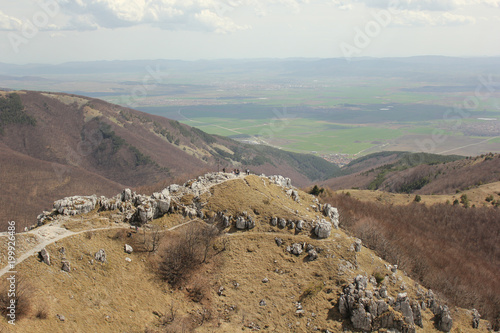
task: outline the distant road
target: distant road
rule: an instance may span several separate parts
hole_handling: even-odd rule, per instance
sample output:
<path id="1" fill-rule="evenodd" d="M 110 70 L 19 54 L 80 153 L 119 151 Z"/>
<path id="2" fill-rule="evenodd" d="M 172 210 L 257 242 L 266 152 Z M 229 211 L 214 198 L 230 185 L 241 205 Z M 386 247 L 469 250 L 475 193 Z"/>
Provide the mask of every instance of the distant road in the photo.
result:
<path id="1" fill-rule="evenodd" d="M 500 138 L 500 136 L 496 136 L 482 141 L 477 143 L 467 145 L 451 149 L 439 152 L 436 154 L 442 154 L 457 150 L 472 146 L 478 145 L 489 141 L 498 138 Z"/>

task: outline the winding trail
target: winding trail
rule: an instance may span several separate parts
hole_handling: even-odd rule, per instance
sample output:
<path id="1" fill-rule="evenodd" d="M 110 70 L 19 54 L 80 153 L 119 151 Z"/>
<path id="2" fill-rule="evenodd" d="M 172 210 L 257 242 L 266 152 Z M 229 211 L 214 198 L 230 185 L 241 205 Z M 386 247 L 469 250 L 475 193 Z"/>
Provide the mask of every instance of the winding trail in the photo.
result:
<path id="1" fill-rule="evenodd" d="M 47 246 L 65 238 L 91 231 L 95 231 L 117 229 L 130 228 L 131 225 L 127 223 L 122 223 L 111 226 L 100 228 L 91 228 L 75 232 L 62 227 L 60 225 L 69 220 L 67 219 L 61 219 L 50 224 L 42 226 L 27 232 L 17 234 L 17 236 L 21 234 L 26 235 L 33 234 L 37 240 L 37 244 L 22 253 L 23 254 L 16 253 L 16 266 L 32 256 L 38 253 Z M 162 232 L 171 231 L 198 220 L 194 219 L 161 231 Z M 11 270 L 8 263 L 4 268 L 0 269 L 0 277 L 9 272 L 13 274 L 16 270 Z M 2 233 L 0 236 L 6 236 L 6 233 Z"/>

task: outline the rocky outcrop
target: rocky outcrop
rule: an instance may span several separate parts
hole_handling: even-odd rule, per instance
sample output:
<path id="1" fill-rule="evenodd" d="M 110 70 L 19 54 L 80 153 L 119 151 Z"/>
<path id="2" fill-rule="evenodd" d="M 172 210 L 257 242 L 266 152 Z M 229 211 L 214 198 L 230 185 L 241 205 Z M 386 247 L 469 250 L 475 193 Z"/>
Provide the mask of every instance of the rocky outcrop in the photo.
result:
<path id="1" fill-rule="evenodd" d="M 60 214 L 65 215 L 76 215 L 88 213 L 93 210 L 98 202 L 98 198 L 95 195 L 91 196 L 79 196 L 67 197 L 63 199 L 55 201 L 53 206 L 56 211 Z"/>
<path id="2" fill-rule="evenodd" d="M 292 187 L 292 183 L 290 179 L 291 178 L 284 177 L 280 175 L 274 175 L 268 177 L 268 178 L 272 184 L 273 183 L 283 188 L 288 188 Z"/>
<path id="3" fill-rule="evenodd" d="M 327 238 L 330 236 L 332 228 L 332 224 L 324 219 L 319 220 L 314 228 L 314 233 L 318 238 L 322 239 Z"/>
<path id="4" fill-rule="evenodd" d="M 378 289 L 373 290 L 367 290 L 368 284 L 368 278 L 359 274 L 350 285 L 345 286 L 338 302 L 339 311 L 343 317 L 349 319 L 355 329 L 365 332 L 369 332 L 382 329 L 394 329 L 403 332 L 411 333 L 415 331 L 415 320 L 416 314 L 414 314 L 411 303 L 406 294 L 399 294 L 396 301 L 390 298 L 383 298 Z"/>
<path id="5" fill-rule="evenodd" d="M 337 208 L 333 207 L 329 204 L 325 204 L 323 208 L 323 214 L 330 219 L 335 229 L 338 229 L 339 225 L 339 214 Z"/>
<path id="6" fill-rule="evenodd" d="M 447 306 L 445 305 L 440 305 L 442 306 L 437 306 L 433 312 L 435 316 L 435 320 L 437 328 L 441 331 L 446 332 L 450 332 L 452 328 L 453 324 L 453 320 L 450 314 L 450 312 Z"/>
<path id="7" fill-rule="evenodd" d="M 472 312 L 473 319 L 472 320 L 472 327 L 475 329 L 479 328 L 480 320 L 481 316 L 477 310 L 475 309 L 473 309 Z"/>

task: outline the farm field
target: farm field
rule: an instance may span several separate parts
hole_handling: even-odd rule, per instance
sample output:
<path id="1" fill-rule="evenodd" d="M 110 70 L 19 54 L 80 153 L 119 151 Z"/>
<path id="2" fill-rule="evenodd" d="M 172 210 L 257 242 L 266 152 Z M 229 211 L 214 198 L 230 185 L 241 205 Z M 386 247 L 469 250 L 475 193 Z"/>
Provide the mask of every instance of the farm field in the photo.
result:
<path id="1" fill-rule="evenodd" d="M 291 151 L 316 154 L 327 158 L 341 154 L 353 158 L 378 151 L 391 150 L 423 151 L 432 153 L 474 155 L 490 152 L 500 152 L 500 93 L 493 75 L 499 71 L 494 59 L 483 64 L 477 59 L 469 59 L 466 67 L 463 59 L 442 59 L 419 57 L 412 59 L 368 59 L 351 64 L 332 59 L 301 59 L 248 61 L 240 60 L 187 62 L 169 61 L 142 61 L 124 64 L 114 63 L 104 76 L 100 65 L 84 64 L 74 65 L 76 74 L 55 72 L 51 69 L 37 77 L 3 77 L 0 84 L 11 89 L 59 91 L 94 97 L 149 113 L 174 119 L 212 134 L 226 136 L 251 144 L 266 144 Z"/>

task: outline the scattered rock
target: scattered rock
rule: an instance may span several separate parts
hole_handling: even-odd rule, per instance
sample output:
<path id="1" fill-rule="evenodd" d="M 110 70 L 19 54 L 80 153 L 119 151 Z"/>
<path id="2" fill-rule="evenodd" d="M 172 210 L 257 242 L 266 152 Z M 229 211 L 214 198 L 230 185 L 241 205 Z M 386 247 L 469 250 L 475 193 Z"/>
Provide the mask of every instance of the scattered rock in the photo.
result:
<path id="1" fill-rule="evenodd" d="M 265 306 L 268 304 L 264 301 L 266 300 L 261 300 L 259 303 L 260 306 Z"/>
<path id="2" fill-rule="evenodd" d="M 126 256 L 125 261 L 130 262 L 132 262 L 132 259 L 128 257 L 127 258 Z"/>
<path id="3" fill-rule="evenodd" d="M 303 220 L 299 220 L 296 225 L 296 230 L 299 231 L 303 230 L 305 227 L 305 222 Z"/>
<path id="4" fill-rule="evenodd" d="M 318 252 L 317 254 L 316 250 L 313 249 L 309 251 L 308 252 L 307 260 L 309 261 L 313 261 L 317 259 L 318 257 Z"/>
<path id="5" fill-rule="evenodd" d="M 283 240 L 280 238 L 276 237 L 275 240 L 275 241 L 278 247 L 279 245 L 279 247 L 283 244 Z"/>
<path id="6" fill-rule="evenodd" d="M 62 261 L 62 266 L 61 270 L 62 270 L 69 273 L 71 270 L 71 269 L 69 261 Z"/>
<path id="7" fill-rule="evenodd" d="M 362 247 L 362 241 L 360 239 L 356 239 L 354 245 L 355 252 L 360 252 Z"/>
<path id="8" fill-rule="evenodd" d="M 303 251 L 302 244 L 298 243 L 295 243 L 288 247 L 287 246 L 287 251 L 293 254 L 298 256 L 298 255 L 302 254 Z"/>
<path id="9" fill-rule="evenodd" d="M 50 256 L 49 252 L 45 249 L 47 248 L 43 248 L 40 252 L 40 255 L 42 259 L 42 263 L 43 262 L 48 265 L 51 265 Z"/>
<path id="10" fill-rule="evenodd" d="M 263 279 L 262 282 L 263 283 L 268 283 L 269 281 L 269 280 L 267 277 Z"/>
<path id="11" fill-rule="evenodd" d="M 124 248 L 125 253 L 131 254 L 133 251 L 133 250 L 132 246 L 131 246 L 127 244 L 126 245 L 125 243 Z"/>
<path id="12" fill-rule="evenodd" d="M 99 261 L 103 263 L 107 261 L 106 254 L 104 250 L 105 249 L 100 249 L 94 256 L 96 261 Z"/>
<path id="13" fill-rule="evenodd" d="M 65 316 L 60 314 L 56 314 L 56 317 L 61 321 L 65 321 Z"/>

